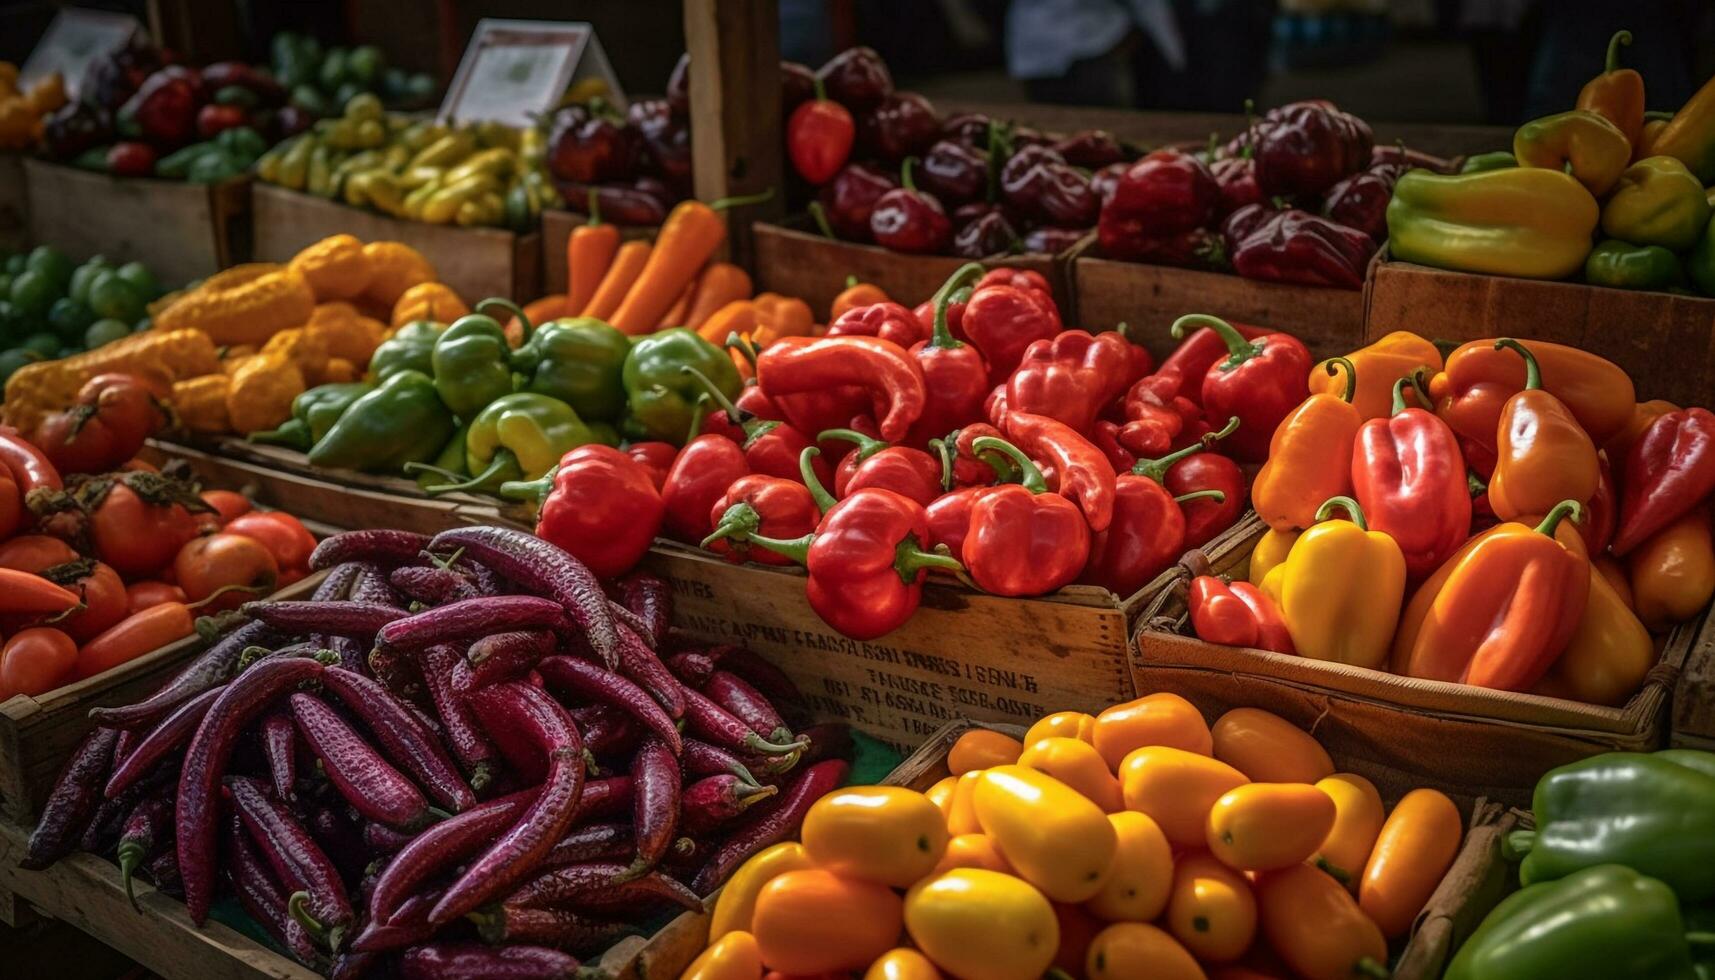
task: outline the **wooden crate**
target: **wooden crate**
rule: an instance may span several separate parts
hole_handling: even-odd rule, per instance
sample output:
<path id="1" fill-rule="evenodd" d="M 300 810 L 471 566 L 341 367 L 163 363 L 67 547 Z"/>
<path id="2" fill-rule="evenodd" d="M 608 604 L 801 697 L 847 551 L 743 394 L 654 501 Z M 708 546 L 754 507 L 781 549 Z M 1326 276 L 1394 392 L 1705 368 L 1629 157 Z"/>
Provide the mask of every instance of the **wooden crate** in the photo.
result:
<path id="1" fill-rule="evenodd" d="M 158 649 L 100 674 L 37 696 L 16 695 L 0 704 L 0 817 L 29 824 L 51 789 L 63 762 L 93 726 L 87 714 L 92 707 L 128 704 L 154 692 L 177 672 L 183 663 L 208 645 L 194 636 Z M 317 573 L 279 591 L 274 598 L 307 598 L 324 576 Z"/>
<path id="2" fill-rule="evenodd" d="M 1699 634 L 1688 654 L 1672 696 L 1672 714 L 1669 740 L 1672 747 L 1715 751 L 1715 624 Z"/>
<path id="3" fill-rule="evenodd" d="M 432 534 L 452 527 L 503 522 L 499 500 L 454 493 L 436 499 L 425 495 L 412 481 L 345 470 L 311 468 L 303 454 L 285 448 L 252 444 L 236 438 L 219 438 L 188 445 L 162 440 L 149 440 L 144 455 L 157 464 L 181 459 L 205 487 L 243 491 L 262 504 L 287 509 L 300 518 L 344 528 L 394 528 Z M 526 524 L 521 515 L 512 523 Z"/>
<path id="4" fill-rule="evenodd" d="M 52 244 L 80 261 L 99 253 L 116 263 L 141 261 L 170 288 L 249 259 L 251 248 L 251 177 L 243 176 L 219 184 L 205 185 L 158 179 L 112 177 L 38 159 L 24 160 L 30 234 L 36 244 Z"/>
<path id="5" fill-rule="evenodd" d="M 1302 340 L 1317 358 L 1347 353 L 1364 345 L 1364 295 L 1359 291 L 1252 280 L 1231 274 L 1112 260 L 1086 253 L 1073 258 L 1071 276 L 1076 323 L 1091 331 L 1111 329 L 1124 322 L 1129 326 L 1128 335 L 1144 345 L 1159 362 L 1179 344 L 1169 333 L 1172 322 L 1186 313 L 1206 313 L 1237 322 L 1285 331 Z"/>
<path id="6" fill-rule="evenodd" d="M 904 626 L 874 641 L 855 641 L 829 628 L 806 602 L 802 572 L 728 563 L 708 553 L 672 542 L 658 542 L 643 564 L 669 581 L 675 592 L 675 625 L 708 641 L 743 644 L 775 663 L 795 681 L 813 712 L 841 721 L 907 751 L 951 720 L 965 715 L 986 722 L 1026 724 L 1057 709 L 1095 710 L 1132 697 L 1132 680 L 1127 668 L 1127 629 L 1150 593 L 1122 598 L 1097 587 L 1071 586 L 1051 596 L 1031 600 L 984 595 L 954 583 L 933 580 L 924 588 L 922 606 Z"/>
<path id="7" fill-rule="evenodd" d="M 405 242 L 422 253 L 436 269 L 438 278 L 470 303 L 493 296 L 528 302 L 542 295 L 540 233 L 519 234 L 498 228 L 440 225 L 404 220 L 260 182 L 255 185 L 255 261 L 284 262 L 308 245 L 335 234 L 349 233 L 366 242 L 386 240 Z"/>
<path id="8" fill-rule="evenodd" d="M 0 152 L 0 250 L 17 251 L 24 249 L 30 242 L 28 217 L 29 209 L 23 155 L 17 152 Z"/>
<path id="9" fill-rule="evenodd" d="M 1336 757 L 1347 756 L 1350 766 L 1388 792 L 1423 785 L 1441 789 L 1467 807 L 1479 796 L 1516 806 L 1528 806 L 1537 779 L 1551 768 L 1607 751 L 1651 751 L 1667 744 L 1670 696 L 1693 647 L 1710 642 L 1709 610 L 1657 641 L 1662 656 L 1638 692 L 1622 707 L 1607 707 L 1536 695 L 1400 676 L 1387 672 L 1252 649 L 1215 645 L 1189 635 L 1184 598 L 1191 578 L 1202 573 L 1245 578 L 1251 550 L 1266 527 L 1253 515 L 1206 551 L 1194 550 L 1153 584 L 1154 595 L 1141 616 L 1131 655 L 1137 692 L 1176 691 L 1212 715 L 1241 704 L 1264 707 L 1312 731 Z"/>
<path id="10" fill-rule="evenodd" d="M 542 259 L 542 294 L 566 293 L 568 282 L 567 251 L 569 239 L 573 230 L 587 223 L 586 215 L 561 209 L 543 211 L 541 235 Z M 654 240 L 660 226 L 640 226 L 616 225 L 622 241 L 641 240 Z"/>
<path id="11" fill-rule="evenodd" d="M 1715 375 L 1715 299 L 1666 293 L 1604 288 L 1581 283 L 1543 281 L 1448 271 L 1386 259 L 1374 263 L 1364 291 L 1365 344 L 1395 330 L 1409 330 L 1430 338 L 1457 341 L 1506 336 L 1575 345 L 1614 361 L 1633 377 L 1639 399 L 1661 398 L 1683 405 L 1709 404 Z"/>
<path id="12" fill-rule="evenodd" d="M 893 299 L 910 309 L 932 297 L 954 271 L 970 260 L 947 256 L 907 255 L 876 246 L 831 239 L 816 233 L 801 222 L 782 225 L 760 222 L 753 224 L 755 259 L 754 280 L 757 291 L 769 291 L 805 299 L 818 321 L 824 323 L 833 299 L 846 288 L 847 276 L 879 286 Z M 1018 255 L 981 260 L 986 265 L 1034 270 L 1047 278 L 1061 307 L 1065 309 L 1070 293 L 1059 257 L 1044 255 Z"/>

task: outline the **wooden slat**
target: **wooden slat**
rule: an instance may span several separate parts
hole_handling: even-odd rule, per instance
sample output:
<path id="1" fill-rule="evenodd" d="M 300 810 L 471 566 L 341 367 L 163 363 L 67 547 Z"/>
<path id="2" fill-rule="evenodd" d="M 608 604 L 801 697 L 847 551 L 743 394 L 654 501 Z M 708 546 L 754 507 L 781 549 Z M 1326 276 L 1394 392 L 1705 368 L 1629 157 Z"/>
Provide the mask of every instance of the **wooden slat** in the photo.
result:
<path id="1" fill-rule="evenodd" d="M 761 204 L 726 210 L 727 247 L 733 260 L 749 268 L 751 261 L 751 225 L 754 220 L 771 220 L 783 213 L 783 150 L 780 105 L 778 0 L 687 0 L 683 5 L 687 50 L 690 57 L 690 87 L 694 187 L 697 198 L 708 201 L 774 190 L 773 198 Z"/>
<path id="2" fill-rule="evenodd" d="M 20 250 L 30 244 L 28 220 L 28 198 L 24 165 L 24 155 L 17 152 L 0 152 L 0 249 Z"/>

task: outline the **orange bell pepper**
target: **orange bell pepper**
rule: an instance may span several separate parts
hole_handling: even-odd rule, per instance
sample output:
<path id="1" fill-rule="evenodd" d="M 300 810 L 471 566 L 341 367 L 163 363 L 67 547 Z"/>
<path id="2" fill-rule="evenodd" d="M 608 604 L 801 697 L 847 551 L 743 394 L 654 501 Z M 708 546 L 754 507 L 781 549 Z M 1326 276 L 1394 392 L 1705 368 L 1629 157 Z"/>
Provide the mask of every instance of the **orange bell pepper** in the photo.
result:
<path id="1" fill-rule="evenodd" d="M 820 868 L 788 871 L 771 879 L 761 890 L 755 905 L 752 931 L 763 962 L 772 968 L 799 975 L 862 970 L 896 945 L 903 922 L 903 901 L 892 889 L 876 883 L 841 877 Z M 723 942 L 743 933 L 728 933 Z"/>
<path id="2" fill-rule="evenodd" d="M 1257 879 L 1258 902 L 1263 933 L 1273 949 L 1297 976 L 1314 980 L 1341 980 L 1362 977 L 1387 977 L 1387 942 L 1377 924 L 1362 912 L 1349 893 L 1331 876 L 1307 863 L 1263 875 Z"/>
<path id="3" fill-rule="evenodd" d="M 1343 366 L 1346 379 L 1342 394 L 1313 393 L 1283 418 L 1271 437 L 1268 456 L 1251 485 L 1252 503 L 1259 517 L 1275 531 L 1301 531 L 1314 523 L 1317 510 L 1328 498 L 1352 494 L 1351 463 L 1354 441 L 1362 420 L 1353 403 L 1360 375 L 1350 359 L 1339 357 L 1323 362 L 1326 373 L 1334 376 Z"/>
<path id="4" fill-rule="evenodd" d="M 1436 401 L 1436 411 L 1461 438 L 1493 452 L 1501 410 L 1507 399 L 1524 388 L 1527 370 L 1524 361 L 1508 350 L 1495 348 L 1495 338 L 1466 342 L 1447 357 L 1445 370 L 1431 378 L 1430 389 Z M 1602 444 L 1628 426 L 1636 403 L 1635 388 L 1629 374 L 1612 362 L 1579 348 L 1537 340 L 1522 341 L 1538 363 L 1542 386 L 1562 401 L 1596 444 Z"/>
<path id="5" fill-rule="evenodd" d="M 1312 393 L 1340 395 L 1356 376 L 1356 391 L 1350 399 L 1361 420 L 1389 417 L 1392 407 L 1392 387 L 1397 378 L 1413 376 L 1419 369 L 1425 369 L 1430 377 L 1443 369 L 1443 357 L 1433 343 L 1410 331 L 1395 331 L 1345 357 L 1354 366 L 1346 378 L 1341 378 L 1326 367 L 1339 359 L 1330 359 L 1316 366 L 1310 373 L 1309 388 Z"/>
<path id="6" fill-rule="evenodd" d="M 854 276 L 847 276 L 846 287 L 832 301 L 828 318 L 830 324 L 848 310 L 892 301 L 886 292 L 880 287 L 874 284 L 860 281 Z"/>
<path id="7" fill-rule="evenodd" d="M 1639 688 L 1658 659 L 1651 636 L 1622 595 L 1594 562 L 1591 566 L 1589 595 L 1582 619 L 1567 648 L 1535 690 L 1539 693 L 1608 706 L 1622 705 Z"/>
<path id="8" fill-rule="evenodd" d="M 1421 587 L 1402 620 L 1395 648 L 1395 668 L 1411 676 L 1522 692 L 1538 681 L 1567 646 L 1583 614 L 1589 590 L 1588 560 L 1552 536 L 1565 516 L 1579 517 L 1582 507 L 1570 499 L 1557 504 L 1537 527 L 1509 521 L 1482 533 L 1468 543 Z"/>
<path id="9" fill-rule="evenodd" d="M 1557 396 L 1541 388 L 1541 374 L 1534 355 L 1515 340 L 1503 338 L 1494 346 L 1517 350 L 1526 364 L 1526 387 L 1509 398 L 1503 407 L 1497 430 L 1497 462 L 1488 484 L 1489 507 L 1503 522 L 1528 514 L 1544 514 L 1559 501 L 1569 499 L 1585 506 L 1596 492 L 1600 477 L 1600 466 L 1592 439 Z"/>
<path id="10" fill-rule="evenodd" d="M 838 789 L 820 798 L 805 815 L 801 831 L 804 849 L 816 866 L 845 877 L 869 880 L 901 889 L 926 876 L 940 859 L 949 838 L 941 812 L 924 794 L 897 786 L 864 786 Z"/>
<path id="11" fill-rule="evenodd" d="M 1626 556 L 1634 605 L 1638 618 L 1651 629 L 1664 629 L 1690 619 L 1708 604 L 1715 589 L 1715 548 L 1712 544 L 1710 518 L 1705 507 L 1697 507 L 1644 542 Z"/>
<path id="12" fill-rule="evenodd" d="M 1645 100 L 1643 77 L 1634 69 L 1619 68 L 1619 47 L 1631 45 L 1632 34 L 1623 29 L 1613 35 L 1608 45 L 1604 71 L 1587 82 L 1580 92 L 1575 105 L 1577 109 L 1593 111 L 1608 119 L 1626 136 L 1629 144 L 1635 148 L 1639 144 L 1644 122 Z"/>
<path id="13" fill-rule="evenodd" d="M 1441 881 L 1457 854 L 1464 826 L 1459 810 L 1449 798 L 1436 790 L 1419 788 L 1405 794 L 1382 826 L 1364 870 L 1358 893 L 1359 906 L 1389 939 L 1404 935 Z"/>

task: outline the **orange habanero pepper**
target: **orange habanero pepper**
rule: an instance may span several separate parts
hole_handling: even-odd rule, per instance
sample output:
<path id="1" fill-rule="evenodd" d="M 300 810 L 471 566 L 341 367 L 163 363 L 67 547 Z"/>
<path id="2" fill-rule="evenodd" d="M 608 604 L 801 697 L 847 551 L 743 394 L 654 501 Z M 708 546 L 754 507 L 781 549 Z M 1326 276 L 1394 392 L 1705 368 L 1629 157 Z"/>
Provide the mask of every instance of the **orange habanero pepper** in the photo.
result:
<path id="1" fill-rule="evenodd" d="M 1600 478 L 1600 465 L 1592 439 L 1560 399 L 1541 387 L 1541 373 L 1534 354 L 1516 340 L 1506 338 L 1496 341 L 1496 347 L 1514 349 L 1523 357 L 1526 368 L 1526 387 L 1509 398 L 1503 407 L 1496 434 L 1497 463 L 1488 483 L 1488 501 L 1495 515 L 1505 522 L 1527 514 L 1544 514 L 1559 501 L 1569 499 L 1585 506 L 1596 492 Z"/>
<path id="2" fill-rule="evenodd" d="M 1256 475 L 1251 488 L 1252 502 L 1258 516 L 1272 529 L 1285 532 L 1302 530 L 1314 523 L 1317 510 L 1328 498 L 1352 494 L 1351 462 L 1354 442 L 1362 420 L 1353 403 L 1359 376 L 1353 362 L 1342 356 L 1323 362 L 1327 373 L 1334 376 L 1343 366 L 1346 378 L 1342 396 L 1315 392 L 1285 416 L 1272 435 L 1266 461 Z"/>
<path id="3" fill-rule="evenodd" d="M 1352 374 L 1357 378 L 1354 394 L 1348 398 L 1363 421 L 1391 415 L 1393 379 L 1412 376 L 1420 369 L 1425 369 L 1431 377 L 1443 369 L 1442 355 L 1433 343 L 1410 331 L 1395 331 L 1345 356 L 1354 368 L 1344 380 L 1344 385 L 1353 385 Z M 1339 360 L 1331 358 L 1313 368 L 1308 379 L 1311 393 L 1341 395 L 1343 382 L 1327 366 Z"/>

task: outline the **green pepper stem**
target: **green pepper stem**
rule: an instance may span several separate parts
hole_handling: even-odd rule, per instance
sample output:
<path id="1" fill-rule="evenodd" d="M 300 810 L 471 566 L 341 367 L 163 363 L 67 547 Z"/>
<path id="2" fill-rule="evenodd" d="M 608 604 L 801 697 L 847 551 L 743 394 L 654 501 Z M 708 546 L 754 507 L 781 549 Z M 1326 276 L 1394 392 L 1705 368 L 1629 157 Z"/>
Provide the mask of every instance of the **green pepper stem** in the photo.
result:
<path id="1" fill-rule="evenodd" d="M 801 565 L 807 561 L 807 552 L 814 539 L 815 534 L 808 534 L 796 539 L 781 539 L 761 535 L 751 534 L 746 536 L 746 541 L 753 546 L 758 546 L 792 560 Z"/>
<path id="2" fill-rule="evenodd" d="M 731 331 L 724 342 L 725 349 L 738 351 L 748 362 L 754 372 L 757 361 L 757 352 L 753 343 L 746 337 L 736 331 Z"/>
<path id="3" fill-rule="evenodd" d="M 1476 471 L 1467 468 L 1467 490 L 1470 497 L 1474 498 L 1486 492 L 1488 488 L 1487 482 Z"/>
<path id="4" fill-rule="evenodd" d="M 1230 435 L 1237 430 L 1240 420 L 1236 416 L 1230 417 L 1226 425 L 1220 430 L 1209 433 L 1197 441 L 1165 456 L 1150 460 L 1139 460 L 1131 470 L 1132 475 L 1144 476 L 1159 483 L 1163 482 L 1166 472 L 1177 462 L 1194 454 L 1209 449 L 1214 443 Z"/>
<path id="5" fill-rule="evenodd" d="M 814 100 L 819 102 L 827 100 L 825 89 L 825 85 L 821 76 L 818 74 L 813 76 L 813 90 Z"/>
<path id="6" fill-rule="evenodd" d="M 774 197 L 775 191 L 773 187 L 769 187 L 760 192 L 747 195 L 734 196 L 718 199 L 712 202 L 708 206 L 711 210 L 719 212 L 736 208 L 760 204 L 770 200 Z"/>
<path id="7" fill-rule="evenodd" d="M 1435 400 L 1430 391 L 1427 379 L 1428 371 L 1427 367 L 1419 367 L 1409 376 L 1412 384 L 1426 410 L 1434 410 Z"/>
<path id="8" fill-rule="evenodd" d="M 1345 869 L 1331 863 L 1324 857 L 1318 857 L 1315 862 L 1315 866 L 1342 884 L 1349 884 L 1351 880 L 1351 873 Z"/>
<path id="9" fill-rule="evenodd" d="M 246 436 L 247 441 L 268 445 L 274 445 L 297 449 L 301 451 L 309 448 L 310 442 L 308 426 L 300 419 L 294 418 L 288 420 L 276 429 L 253 432 Z"/>
<path id="10" fill-rule="evenodd" d="M 914 536 L 909 535 L 896 546 L 894 567 L 905 584 L 910 585 L 915 584 L 917 573 L 924 570 L 939 569 L 956 573 L 965 570 L 960 562 L 949 555 L 923 551 L 919 546 Z"/>
<path id="11" fill-rule="evenodd" d="M 145 855 L 143 847 L 134 840 L 127 840 L 118 846 L 116 855 L 127 899 L 135 910 L 140 910 L 134 895 L 134 876 Z"/>
<path id="12" fill-rule="evenodd" d="M 1002 439 L 984 436 L 974 440 L 971 445 L 972 450 L 977 453 L 993 451 L 1001 453 L 1008 457 L 1019 467 L 1021 475 L 1020 484 L 1032 494 L 1041 494 L 1047 492 L 1046 482 L 1039 467 L 1021 450 L 1013 444 Z"/>
<path id="13" fill-rule="evenodd" d="M 1329 515 L 1336 509 L 1344 509 L 1350 517 L 1352 522 L 1361 530 L 1368 531 L 1367 521 L 1360 505 L 1352 497 L 1340 495 L 1330 498 L 1321 505 L 1315 515 L 1315 520 L 1319 522 L 1328 519 Z"/>
<path id="14" fill-rule="evenodd" d="M 1230 323 L 1221 318 L 1205 314 L 1188 314 L 1178 318 L 1172 325 L 1171 333 L 1174 338 L 1181 339 L 1186 335 L 1189 327 L 1206 327 L 1215 331 L 1227 346 L 1229 357 L 1219 365 L 1221 370 L 1231 370 L 1262 353 L 1266 345 L 1261 341 L 1246 340 Z"/>
<path id="15" fill-rule="evenodd" d="M 819 232 L 825 237 L 832 240 L 837 238 L 828 220 L 825 210 L 818 201 L 813 201 L 808 204 L 807 209 Z"/>
<path id="16" fill-rule="evenodd" d="M 1354 401 L 1356 389 L 1356 371 L 1354 363 L 1348 358 L 1343 356 L 1330 358 L 1324 362 L 1324 369 L 1329 376 L 1333 377 L 1339 375 L 1339 368 L 1345 368 L 1346 382 L 1342 396 L 1343 401 L 1349 404 Z"/>
<path id="17" fill-rule="evenodd" d="M 1715 947 L 1715 931 L 1693 931 L 1686 933 L 1685 938 L 1688 946 L 1705 949 Z"/>
<path id="18" fill-rule="evenodd" d="M 837 502 L 833 496 L 822 484 L 815 473 L 812 463 L 813 459 L 821 454 L 821 450 L 815 446 L 808 446 L 801 453 L 799 459 L 799 467 L 801 478 L 809 491 L 819 510 L 826 514 Z"/>
<path id="19" fill-rule="evenodd" d="M 903 161 L 901 167 L 901 186 L 906 190 L 916 192 L 912 171 L 917 161 L 915 156 L 907 156 Z"/>
<path id="20" fill-rule="evenodd" d="M 1619 70 L 1619 50 L 1621 46 L 1629 46 L 1632 42 L 1632 36 L 1630 30 L 1619 30 L 1611 38 L 1607 48 L 1605 62 L 1605 74 Z"/>
<path id="21" fill-rule="evenodd" d="M 1369 957 L 1361 957 L 1353 966 L 1353 972 L 1361 976 L 1375 980 L 1387 980 L 1391 975 L 1389 968 L 1383 963 Z"/>
<path id="22" fill-rule="evenodd" d="M 950 444 L 951 440 L 956 440 L 958 429 L 945 438 L 937 438 L 929 440 L 928 445 L 935 453 L 941 465 L 941 486 L 944 493 L 952 491 L 954 480 L 954 462 L 955 452 Z"/>
<path id="23" fill-rule="evenodd" d="M 468 474 L 461 474 L 445 468 L 418 461 L 409 461 L 402 465 L 402 472 L 409 474 L 415 474 L 428 473 L 438 475 L 449 481 L 457 481 L 465 479 Z"/>
<path id="24" fill-rule="evenodd" d="M 521 323 L 521 345 L 529 339 L 533 330 L 533 326 L 524 312 L 519 306 L 508 299 L 497 297 L 490 297 L 482 300 L 475 305 L 474 312 L 480 313 L 489 306 L 497 306 L 510 312 Z"/>
<path id="25" fill-rule="evenodd" d="M 593 228 L 599 226 L 603 223 L 601 218 L 598 188 L 591 187 L 588 192 L 588 212 L 586 226 Z"/>
<path id="26" fill-rule="evenodd" d="M 820 442 L 832 439 L 853 442 L 857 447 L 858 461 L 862 462 L 890 445 L 886 442 L 849 428 L 832 428 L 819 432 L 814 440 Z"/>
<path id="27" fill-rule="evenodd" d="M 982 277 L 984 270 L 980 264 L 972 262 L 964 264 L 954 271 L 935 294 L 932 301 L 934 312 L 931 338 L 926 346 L 939 349 L 956 349 L 965 345 L 951 335 L 947 320 L 947 310 L 957 289 Z"/>
<path id="28" fill-rule="evenodd" d="M 740 409 L 726 396 L 721 392 L 711 379 L 699 370 L 689 365 L 682 365 L 679 370 L 681 374 L 693 376 L 702 387 L 709 398 L 722 409 L 733 424 L 747 424 L 756 418 L 753 414 Z"/>
<path id="29" fill-rule="evenodd" d="M 861 280 L 854 274 L 848 273 L 845 279 L 845 288 L 850 289 L 855 287 L 860 284 Z"/>
<path id="30" fill-rule="evenodd" d="M 1526 378 L 1524 390 L 1536 390 L 1542 387 L 1540 366 L 1535 356 L 1518 340 L 1511 338 L 1501 338 L 1494 343 L 1495 349 L 1511 349 L 1517 352 L 1525 359 L 1526 369 Z"/>
<path id="31" fill-rule="evenodd" d="M 1553 507 L 1535 529 L 1539 533 L 1553 537 L 1560 522 L 1569 515 L 1576 524 L 1582 522 L 1584 513 L 1582 505 L 1575 500 L 1568 499 L 1560 502 Z"/>
<path id="32" fill-rule="evenodd" d="M 1535 830 L 1516 830 L 1507 834 L 1502 841 L 1502 855 L 1505 860 L 1516 863 L 1520 861 L 1533 850 L 1536 834 Z"/>
<path id="33" fill-rule="evenodd" d="M 1183 494 L 1173 498 L 1176 503 L 1182 503 L 1202 499 L 1210 499 L 1217 503 L 1224 503 L 1226 495 L 1223 491 L 1214 489 L 1204 489 Z"/>
<path id="34" fill-rule="evenodd" d="M 1403 377 L 1396 380 L 1392 389 L 1392 406 L 1389 415 L 1397 415 L 1406 410 L 1407 406 L 1405 401 L 1404 390 L 1410 386 L 1415 393 L 1416 389 L 1410 377 Z"/>
<path id="35" fill-rule="evenodd" d="M 746 502 L 741 501 L 731 505 L 724 513 L 712 532 L 699 543 L 699 547 L 706 549 L 716 540 L 726 540 L 736 537 L 743 538 L 760 527 L 760 516 L 753 506 Z"/>
<path id="36" fill-rule="evenodd" d="M 486 491 L 503 486 L 510 481 L 501 481 L 493 488 L 487 485 L 495 482 L 509 468 L 514 471 L 519 471 L 519 465 L 516 455 L 509 449 L 501 448 L 496 450 L 488 465 L 481 473 L 461 482 L 428 486 L 423 488 L 425 492 L 433 496 L 451 492 Z"/>
<path id="37" fill-rule="evenodd" d="M 527 481 L 507 481 L 502 483 L 498 489 L 499 495 L 505 499 L 520 500 L 533 500 L 538 506 L 552 491 L 559 467 L 555 466 L 539 479 Z"/>
<path id="38" fill-rule="evenodd" d="M 338 949 L 344 933 L 344 927 L 331 928 L 317 920 L 306 907 L 310 897 L 307 891 L 300 890 L 293 893 L 288 900 L 288 912 L 291 918 L 298 922 L 311 936 L 321 941 L 328 949 Z"/>

